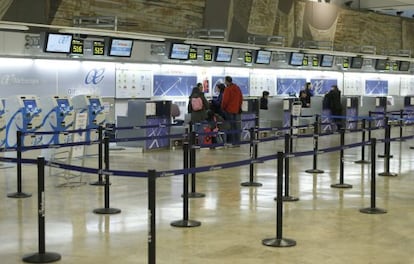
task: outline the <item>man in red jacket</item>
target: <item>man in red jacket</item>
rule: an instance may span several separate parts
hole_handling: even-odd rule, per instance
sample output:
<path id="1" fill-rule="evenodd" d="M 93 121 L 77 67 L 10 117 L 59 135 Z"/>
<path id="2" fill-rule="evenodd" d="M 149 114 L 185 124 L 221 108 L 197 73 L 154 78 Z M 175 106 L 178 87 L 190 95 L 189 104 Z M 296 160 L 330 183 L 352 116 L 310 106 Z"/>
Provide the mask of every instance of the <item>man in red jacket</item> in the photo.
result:
<path id="1" fill-rule="evenodd" d="M 233 77 L 227 76 L 225 78 L 225 83 L 226 87 L 223 94 L 221 105 L 222 111 L 223 111 L 225 120 L 230 123 L 230 130 L 231 130 L 228 134 L 228 141 L 234 145 L 238 144 L 240 141 L 241 119 L 241 109 L 243 100 L 243 96 L 239 86 L 233 83 L 232 78 Z"/>

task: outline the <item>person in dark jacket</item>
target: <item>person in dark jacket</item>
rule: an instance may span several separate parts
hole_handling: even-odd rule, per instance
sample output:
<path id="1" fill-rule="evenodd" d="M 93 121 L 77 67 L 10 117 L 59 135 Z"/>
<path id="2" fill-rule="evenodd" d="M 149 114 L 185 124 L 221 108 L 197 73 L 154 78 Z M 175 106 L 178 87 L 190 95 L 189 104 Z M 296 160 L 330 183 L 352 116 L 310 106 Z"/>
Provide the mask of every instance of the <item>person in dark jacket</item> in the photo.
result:
<path id="1" fill-rule="evenodd" d="M 331 113 L 332 116 L 340 116 L 342 115 L 341 94 L 341 93 L 337 85 L 332 85 L 331 90 L 326 94 L 325 95 L 323 101 L 323 109 L 329 109 Z M 342 128 L 342 118 L 336 117 L 334 117 L 333 120 L 337 126 L 338 130 Z"/>
<path id="2" fill-rule="evenodd" d="M 213 98 L 211 105 L 211 110 L 212 108 L 213 112 L 221 116 L 222 117 L 224 117 L 224 114 L 221 108 L 221 104 L 223 95 L 225 89 L 225 85 L 222 83 L 217 83 L 215 89 L 218 94 L 217 96 Z"/>
<path id="3" fill-rule="evenodd" d="M 268 110 L 268 102 L 269 92 L 267 91 L 263 91 L 262 93 L 262 97 L 260 99 L 260 109 L 267 110 Z"/>
<path id="4" fill-rule="evenodd" d="M 300 99 L 302 103 L 302 107 L 310 107 L 311 103 L 311 98 L 314 94 L 312 87 L 312 84 L 309 82 L 307 82 L 304 89 L 300 91 L 299 96 Z"/>

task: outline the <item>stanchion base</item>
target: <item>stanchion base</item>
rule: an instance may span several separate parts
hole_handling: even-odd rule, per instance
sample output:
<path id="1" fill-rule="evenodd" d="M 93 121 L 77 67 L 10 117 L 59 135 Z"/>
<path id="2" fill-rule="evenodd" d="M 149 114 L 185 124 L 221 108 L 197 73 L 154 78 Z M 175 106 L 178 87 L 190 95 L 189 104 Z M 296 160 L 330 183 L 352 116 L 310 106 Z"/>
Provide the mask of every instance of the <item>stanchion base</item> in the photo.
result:
<path id="1" fill-rule="evenodd" d="M 93 212 L 97 214 L 116 214 L 121 213 L 121 210 L 116 208 L 97 208 L 99 209 L 94 209 Z"/>
<path id="2" fill-rule="evenodd" d="M 282 199 L 282 201 L 288 202 L 292 202 L 299 201 L 299 198 L 298 197 L 288 196 L 283 196 Z M 277 200 L 277 198 L 274 199 Z"/>
<path id="3" fill-rule="evenodd" d="M 387 213 L 387 211 L 383 209 L 377 208 L 363 208 L 359 210 L 361 213 L 372 214 L 382 214 Z"/>
<path id="4" fill-rule="evenodd" d="M 267 239 L 263 239 L 262 242 L 263 245 L 275 247 L 289 247 L 294 246 L 296 245 L 296 241 L 291 239 L 283 238 L 279 239 L 275 238 L 269 238 Z"/>
<path id="5" fill-rule="evenodd" d="M 241 183 L 241 186 L 246 187 L 261 187 L 262 185 L 261 183 L 255 182 L 245 182 Z"/>
<path id="6" fill-rule="evenodd" d="M 106 182 L 105 184 L 105 181 L 99 181 L 95 182 L 89 183 L 89 185 L 98 186 L 105 186 Z M 111 183 L 108 184 L 111 185 Z"/>
<path id="7" fill-rule="evenodd" d="M 377 156 L 380 158 L 384 158 L 388 157 L 389 158 L 393 158 L 393 155 L 389 155 L 389 156 L 381 154 Z"/>
<path id="8" fill-rule="evenodd" d="M 354 163 L 359 164 L 370 164 L 371 162 L 370 161 L 362 160 L 357 160 L 359 161 L 355 161 Z"/>
<path id="9" fill-rule="evenodd" d="M 12 198 L 27 198 L 32 196 L 32 194 L 25 193 L 21 192 L 15 192 L 17 193 L 13 193 L 7 194 L 7 197 Z"/>
<path id="10" fill-rule="evenodd" d="M 201 198 L 205 197 L 205 194 L 204 193 L 192 192 L 188 194 L 188 198 Z"/>
<path id="11" fill-rule="evenodd" d="M 57 261 L 61 259 L 61 255 L 57 253 L 50 252 L 46 252 L 44 253 L 36 253 L 28 255 L 22 258 L 22 259 L 24 262 L 33 263 L 48 263 Z"/>
<path id="12" fill-rule="evenodd" d="M 334 188 L 344 188 L 342 189 L 347 188 L 352 188 L 352 185 L 344 183 L 339 183 L 335 184 L 331 184 L 331 187 Z"/>
<path id="13" fill-rule="evenodd" d="M 380 176 L 387 176 L 394 177 L 399 175 L 397 173 L 387 172 L 383 172 L 378 174 Z"/>
<path id="14" fill-rule="evenodd" d="M 171 222 L 171 226 L 178 227 L 196 227 L 201 226 L 201 222 L 194 220 L 176 220 L 178 221 Z"/>
<path id="15" fill-rule="evenodd" d="M 324 171 L 323 170 L 315 169 L 309 169 L 304 172 L 311 173 L 324 173 Z"/>

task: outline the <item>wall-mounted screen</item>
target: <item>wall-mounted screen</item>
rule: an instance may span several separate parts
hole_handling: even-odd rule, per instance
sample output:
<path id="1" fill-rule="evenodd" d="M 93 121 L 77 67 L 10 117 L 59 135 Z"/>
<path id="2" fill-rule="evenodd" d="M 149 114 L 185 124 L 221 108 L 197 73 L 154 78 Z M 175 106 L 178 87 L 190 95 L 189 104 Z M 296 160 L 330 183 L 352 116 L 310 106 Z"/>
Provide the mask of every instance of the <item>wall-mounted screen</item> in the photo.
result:
<path id="1" fill-rule="evenodd" d="M 123 39 L 112 38 L 110 41 L 108 56 L 125 57 L 130 57 L 132 53 L 133 41 L 134 40 L 128 39 Z"/>
<path id="2" fill-rule="evenodd" d="M 305 56 L 304 53 L 296 52 L 292 52 L 289 60 L 289 64 L 293 66 L 302 66 L 304 57 Z"/>
<path id="3" fill-rule="evenodd" d="M 406 61 L 400 61 L 399 64 L 399 71 L 408 71 L 410 68 L 410 62 Z"/>
<path id="4" fill-rule="evenodd" d="M 216 51 L 215 61 L 218 62 L 231 62 L 232 58 L 233 49 L 232 48 L 222 47 L 218 47 Z"/>
<path id="5" fill-rule="evenodd" d="M 270 64 L 271 60 L 272 53 L 271 51 L 259 50 L 258 49 L 256 56 L 255 63 L 258 64 Z"/>
<path id="6" fill-rule="evenodd" d="M 188 44 L 177 43 L 173 43 L 172 42 L 170 51 L 169 56 L 170 59 L 187 60 L 189 59 L 190 45 Z"/>
<path id="7" fill-rule="evenodd" d="M 321 58 L 320 66 L 323 67 L 332 67 L 334 62 L 334 56 L 332 55 L 322 55 Z"/>
<path id="8" fill-rule="evenodd" d="M 363 58 L 361 57 L 352 57 L 351 60 L 350 68 L 353 68 L 358 69 L 362 68 L 363 62 Z"/>
<path id="9" fill-rule="evenodd" d="M 81 39 L 72 39 L 71 48 L 71 52 L 72 54 L 83 55 L 84 51 L 84 41 Z"/>
<path id="10" fill-rule="evenodd" d="M 388 60 L 384 59 L 377 59 L 375 63 L 375 69 L 378 70 L 389 70 L 389 64 Z"/>
<path id="11" fill-rule="evenodd" d="M 71 48 L 73 36 L 69 34 L 53 33 L 47 33 L 46 36 L 44 50 L 45 52 L 62 53 L 69 53 L 71 50 Z"/>
<path id="12" fill-rule="evenodd" d="M 35 108 L 37 108 L 36 100 L 32 99 L 23 99 L 23 103 L 26 110 L 26 111 L 31 112 L 33 112 Z"/>

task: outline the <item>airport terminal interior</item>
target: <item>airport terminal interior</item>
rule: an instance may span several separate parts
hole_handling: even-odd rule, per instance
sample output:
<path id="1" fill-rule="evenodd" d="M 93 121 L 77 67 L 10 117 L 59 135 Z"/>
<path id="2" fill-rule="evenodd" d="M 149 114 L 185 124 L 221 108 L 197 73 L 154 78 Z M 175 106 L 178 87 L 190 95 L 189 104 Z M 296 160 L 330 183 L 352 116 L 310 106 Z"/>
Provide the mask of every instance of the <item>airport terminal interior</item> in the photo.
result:
<path id="1" fill-rule="evenodd" d="M 154 1 L 132 0 L 57 1 L 2 0 L 0 6 L 0 263 L 90 263 L 247 264 L 283 263 L 306 264 L 324 263 L 335 264 L 414 264 L 413 192 L 414 118 L 414 31 L 414 2 L 409 0 L 352 1 L 260 0 L 172 0 Z M 219 86 L 231 85 L 228 76 L 240 89 L 243 99 L 236 115 L 237 125 L 228 127 L 229 120 L 207 130 L 208 122 L 192 123 L 190 96 L 195 85 L 211 105 L 220 101 Z M 327 103 L 336 86 L 339 90 L 337 103 Z M 226 136 L 240 133 L 240 141 L 233 142 Z M 39 158 L 45 158 L 45 166 L 38 165 Z M 155 188 L 152 179 L 150 171 L 156 175 Z"/>

